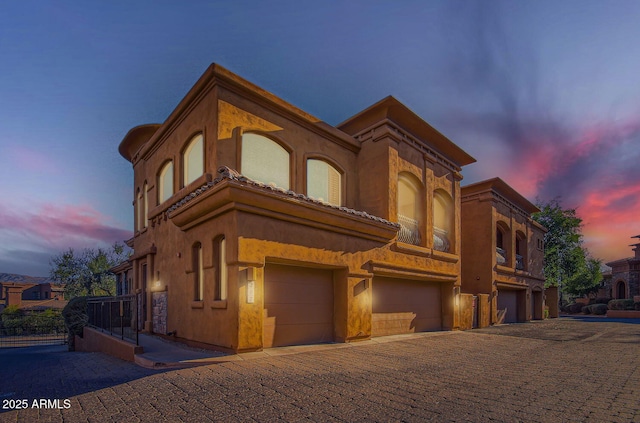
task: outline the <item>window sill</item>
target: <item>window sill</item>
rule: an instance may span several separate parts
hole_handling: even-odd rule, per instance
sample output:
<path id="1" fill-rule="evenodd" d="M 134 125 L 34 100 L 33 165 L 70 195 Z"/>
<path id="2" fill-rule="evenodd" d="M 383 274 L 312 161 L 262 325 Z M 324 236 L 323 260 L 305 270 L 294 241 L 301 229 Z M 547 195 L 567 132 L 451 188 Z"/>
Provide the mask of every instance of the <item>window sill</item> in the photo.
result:
<path id="1" fill-rule="evenodd" d="M 191 308 L 194 309 L 203 309 L 204 307 L 204 302 L 202 301 L 192 301 L 191 304 Z"/>
<path id="2" fill-rule="evenodd" d="M 227 300 L 214 300 L 211 305 L 211 308 L 214 309 L 226 309 L 227 307 Z"/>
<path id="3" fill-rule="evenodd" d="M 392 250 L 398 252 L 424 257 L 431 257 L 431 249 L 427 248 L 417 245 L 396 241 L 392 246 Z"/>
<path id="4" fill-rule="evenodd" d="M 434 258 L 438 259 L 442 261 L 454 263 L 458 262 L 459 258 L 459 256 L 455 254 L 446 252 L 439 251 L 434 249 L 432 254 Z"/>

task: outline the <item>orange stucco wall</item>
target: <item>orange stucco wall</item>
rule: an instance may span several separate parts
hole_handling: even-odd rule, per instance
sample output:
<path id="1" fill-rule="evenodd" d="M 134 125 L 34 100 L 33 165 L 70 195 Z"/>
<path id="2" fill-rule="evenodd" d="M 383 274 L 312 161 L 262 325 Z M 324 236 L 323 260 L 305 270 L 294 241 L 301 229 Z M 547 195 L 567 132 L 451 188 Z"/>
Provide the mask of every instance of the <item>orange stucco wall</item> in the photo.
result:
<path id="1" fill-rule="evenodd" d="M 134 214 L 141 206 L 137 195 L 146 183 L 149 202 L 146 228 L 136 227 L 131 262 L 135 289 L 147 300 L 144 329 L 154 332 L 150 299 L 153 291 L 167 291 L 167 330 L 179 338 L 236 351 L 254 351 L 263 347 L 263 326 L 265 266 L 270 263 L 281 263 L 304 268 L 330 269 L 333 276 L 333 310 L 334 340 L 344 342 L 370 338 L 374 276 L 406 279 L 427 284 L 440 284 L 442 329 L 454 329 L 462 325 L 454 297 L 461 280 L 461 216 L 460 167 L 451 156 L 470 162 L 453 144 L 416 117 L 407 120 L 403 127 L 386 119 L 384 106 L 373 110 L 381 116 L 374 129 L 352 118 L 348 133 L 329 126 L 234 75 L 216 68 L 205 74 L 165 122 L 131 157 L 134 169 Z M 342 176 L 342 206 L 371 214 L 371 217 L 255 185 L 239 179 L 223 178 L 217 171 L 222 165 L 242 173 L 242 132 L 254 132 L 267 136 L 290 152 L 290 190 L 297 194 L 306 194 L 306 162 L 309 157 L 327 160 Z M 396 242 L 397 227 L 389 223 L 397 221 L 397 181 L 399 172 L 409 172 L 422 184 L 420 194 L 424 218 L 421 225 L 422 240 L 420 246 Z M 433 199 L 436 189 L 449 195 L 453 211 L 449 253 L 433 250 Z M 204 135 L 204 176 L 183 187 L 181 153 L 187 143 L 198 132 Z M 213 301 L 216 275 L 213 240 L 225 236 L 228 279 L 227 300 Z M 158 205 L 157 173 L 168 160 L 174 161 L 174 196 Z M 203 247 L 204 300 L 195 302 L 195 275 L 192 247 L 197 242 Z M 426 131 L 439 138 L 439 150 L 414 134 Z M 205 184 L 207 188 L 174 209 L 169 208 Z M 386 100 L 396 108 L 403 107 L 393 100 Z"/>

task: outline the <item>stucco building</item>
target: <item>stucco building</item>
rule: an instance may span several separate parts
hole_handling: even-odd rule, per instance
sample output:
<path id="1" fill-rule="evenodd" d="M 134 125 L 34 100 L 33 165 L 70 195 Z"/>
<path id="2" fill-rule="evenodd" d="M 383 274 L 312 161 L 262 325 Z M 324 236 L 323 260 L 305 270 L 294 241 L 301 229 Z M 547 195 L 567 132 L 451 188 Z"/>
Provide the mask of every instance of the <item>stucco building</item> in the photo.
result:
<path id="1" fill-rule="evenodd" d="M 15 275 L 15 278 L 6 278 L 0 281 L 0 311 L 9 306 L 16 306 L 22 309 L 27 309 L 38 310 L 50 308 L 62 309 L 67 303 L 64 299 L 64 287 L 56 285 L 46 278 L 30 277 L 25 277 L 21 275 Z"/>
<path id="2" fill-rule="evenodd" d="M 479 297 L 479 310 L 486 310 L 485 317 L 480 319 L 481 326 L 502 322 L 522 322 L 534 319 L 542 319 L 544 310 L 544 276 L 543 272 L 544 246 L 543 242 L 546 229 L 530 217 L 540 210 L 498 177 L 463 187 L 461 196 L 462 218 L 462 248 L 461 252 L 462 270 L 462 291 Z"/>
<path id="3" fill-rule="evenodd" d="M 119 151 L 134 167 L 135 236 L 127 243 L 135 250 L 129 262 L 120 268 L 120 277 L 141 300 L 140 327 L 145 330 L 234 351 L 248 351 L 275 346 L 335 341 L 346 342 L 382 335 L 456 328 L 459 322 L 458 301 L 461 280 L 460 169 L 475 160 L 393 97 L 387 97 L 334 128 L 214 63 L 206 71 L 164 123 L 133 127 L 120 143 Z"/>
<path id="4" fill-rule="evenodd" d="M 602 296 L 614 299 L 632 299 L 640 295 L 640 243 L 631 244 L 634 256 L 613 261 L 605 264 L 611 268 L 611 271 L 604 275 Z M 640 238 L 639 234 L 631 238 Z"/>

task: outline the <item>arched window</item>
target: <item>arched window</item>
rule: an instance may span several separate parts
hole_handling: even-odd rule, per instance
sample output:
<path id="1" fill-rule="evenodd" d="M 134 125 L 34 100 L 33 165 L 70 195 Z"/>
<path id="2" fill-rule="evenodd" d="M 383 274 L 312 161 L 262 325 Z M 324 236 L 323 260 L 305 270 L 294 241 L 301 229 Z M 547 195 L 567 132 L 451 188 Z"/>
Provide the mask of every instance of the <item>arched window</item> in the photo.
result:
<path id="1" fill-rule="evenodd" d="M 203 283 L 203 258 L 202 247 L 201 243 L 198 242 L 193 245 L 193 260 L 194 282 L 194 301 L 202 301 L 203 299 L 204 284 Z"/>
<path id="2" fill-rule="evenodd" d="M 142 198 L 143 206 L 142 223 L 142 227 L 145 228 L 148 226 L 148 198 L 147 189 L 148 191 L 147 183 L 145 182 L 143 187 Z"/>
<path id="3" fill-rule="evenodd" d="M 405 173 L 401 173 L 398 177 L 398 199 L 398 222 L 401 226 L 398 236 L 399 241 L 416 245 L 422 244 L 421 229 L 423 217 L 421 212 L 422 208 L 420 199 L 421 187 L 420 183 L 412 175 Z"/>
<path id="4" fill-rule="evenodd" d="M 219 237 L 214 240 L 214 247 L 215 279 L 214 300 L 226 300 L 227 296 L 227 280 L 226 247 L 226 241 L 224 237 Z"/>
<path id="5" fill-rule="evenodd" d="M 448 252 L 454 250 L 455 232 L 455 214 L 452 200 L 448 193 L 442 190 L 436 190 L 434 193 L 434 249 L 441 251 Z"/>
<path id="6" fill-rule="evenodd" d="M 199 134 L 192 138 L 183 153 L 183 176 L 184 186 L 185 186 L 192 182 L 204 173 L 204 148 L 203 135 Z"/>
<path id="7" fill-rule="evenodd" d="M 261 135 L 250 133 L 245 133 L 242 137 L 241 166 L 241 173 L 248 178 L 270 185 L 286 189 L 290 189 L 290 165 L 289 152 L 280 145 L 274 141 Z"/>
<path id="8" fill-rule="evenodd" d="M 169 160 L 162 168 L 159 174 L 158 181 L 158 204 L 163 202 L 170 198 L 173 194 L 173 163 Z"/>
<path id="9" fill-rule="evenodd" d="M 507 250 L 505 240 L 505 230 L 499 223 L 496 227 L 496 260 L 497 264 L 502 265 L 506 265 L 507 261 Z"/>
<path id="10" fill-rule="evenodd" d="M 525 270 L 525 266 L 527 261 L 527 250 L 526 235 L 519 231 L 516 234 L 515 246 L 516 252 L 515 250 L 516 258 L 516 269 Z"/>
<path id="11" fill-rule="evenodd" d="M 135 224 L 138 231 L 141 231 L 143 227 L 143 222 L 142 224 L 143 218 L 142 219 L 143 211 L 143 196 L 142 192 L 138 189 L 137 197 L 136 202 L 136 220 Z"/>
<path id="12" fill-rule="evenodd" d="M 323 160 L 313 159 L 307 159 L 307 196 L 338 206 L 341 206 L 341 174 L 331 165 Z"/>

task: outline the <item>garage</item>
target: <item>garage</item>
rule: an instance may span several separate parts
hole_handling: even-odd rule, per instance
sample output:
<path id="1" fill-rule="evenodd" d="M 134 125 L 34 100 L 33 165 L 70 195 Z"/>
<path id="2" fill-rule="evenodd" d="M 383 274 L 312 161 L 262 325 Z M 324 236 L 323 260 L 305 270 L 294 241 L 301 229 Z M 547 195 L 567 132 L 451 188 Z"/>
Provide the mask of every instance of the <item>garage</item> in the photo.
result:
<path id="1" fill-rule="evenodd" d="M 440 285 L 436 283 L 380 277 L 374 277 L 372 287 L 373 298 L 372 311 L 372 336 L 383 336 L 396 334 L 442 330 Z"/>
<path id="2" fill-rule="evenodd" d="M 264 294 L 263 347 L 267 348 L 281 346 L 310 344 L 328 342 L 333 341 L 333 274 L 329 270 L 270 264 L 265 267 Z"/>
<path id="3" fill-rule="evenodd" d="M 498 294 L 498 304 L 497 306 L 499 313 L 504 313 L 504 323 L 514 323 L 518 321 L 517 298 L 517 291 L 513 290 L 500 290 Z"/>

